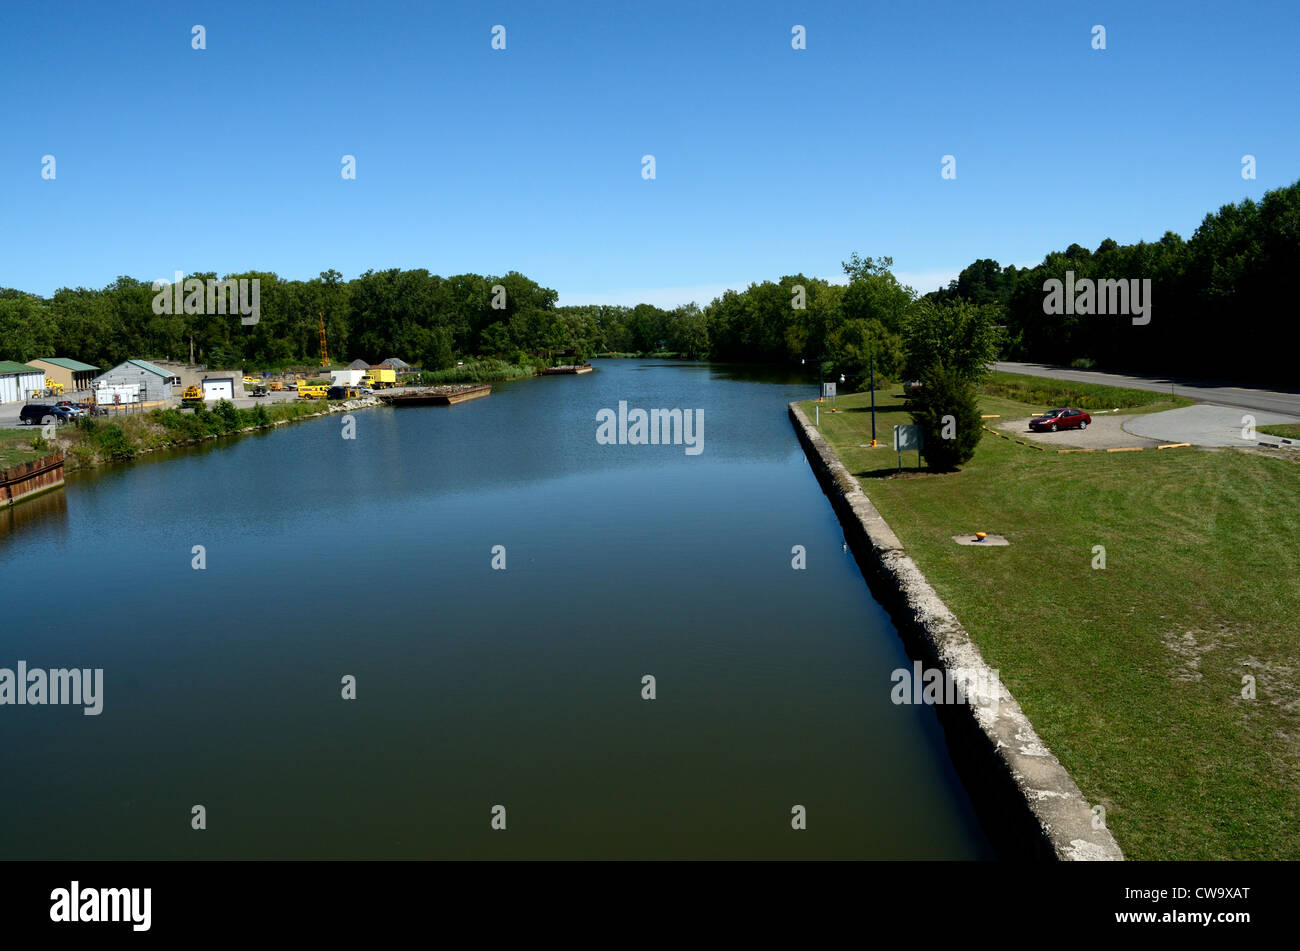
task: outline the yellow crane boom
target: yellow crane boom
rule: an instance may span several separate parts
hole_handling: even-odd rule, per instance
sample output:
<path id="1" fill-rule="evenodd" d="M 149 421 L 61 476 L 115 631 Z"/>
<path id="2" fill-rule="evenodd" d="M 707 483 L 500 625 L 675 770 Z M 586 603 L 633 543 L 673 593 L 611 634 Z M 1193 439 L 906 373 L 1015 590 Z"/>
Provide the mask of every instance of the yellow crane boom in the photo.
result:
<path id="1" fill-rule="evenodd" d="M 322 311 L 318 312 L 321 367 L 327 367 L 330 363 L 327 355 L 326 334 Z"/>

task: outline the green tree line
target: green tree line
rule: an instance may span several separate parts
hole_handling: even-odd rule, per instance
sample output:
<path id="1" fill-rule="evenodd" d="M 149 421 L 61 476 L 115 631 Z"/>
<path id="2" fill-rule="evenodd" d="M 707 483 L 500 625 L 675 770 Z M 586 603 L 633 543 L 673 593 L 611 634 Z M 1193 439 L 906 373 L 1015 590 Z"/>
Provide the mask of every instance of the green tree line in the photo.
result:
<path id="1" fill-rule="evenodd" d="M 1158 241 L 1121 245 L 1108 238 L 1091 251 L 1077 244 L 1049 254 L 1034 268 L 1019 268 L 989 259 L 975 260 L 945 289 L 926 296 L 935 302 L 962 302 L 1000 308 L 1005 332 L 1002 352 L 1006 359 L 1087 366 L 1127 371 L 1294 384 L 1295 331 L 1286 329 L 1292 325 L 1295 305 L 1285 283 L 1300 270 L 1300 187 L 1300 182 L 1266 193 L 1259 202 L 1247 199 L 1207 214 L 1188 241 L 1169 230 Z M 1150 322 L 1141 326 L 1114 314 L 1044 313 L 1047 280 L 1064 281 L 1069 271 L 1075 280 L 1151 280 Z"/>
<path id="2" fill-rule="evenodd" d="M 601 352 L 637 353 L 670 352 L 686 358 L 824 364 L 827 372 L 850 374 L 850 389 L 866 374 L 872 354 L 883 377 L 902 371 L 902 326 L 917 297 L 889 273 L 890 260 L 853 257 L 844 267 L 851 281 L 846 286 L 796 274 L 726 294 L 701 309 L 695 302 L 669 310 L 648 304 L 557 306 L 557 293 L 514 271 L 500 277 L 467 274 L 444 278 L 422 269 L 370 271 L 349 282 L 333 269 L 312 280 L 285 280 L 270 271 L 227 274 L 220 279 L 260 281 L 259 320 L 243 325 L 240 314 L 155 313 L 153 284 L 122 276 L 104 289 L 61 288 L 48 299 L 11 289 L 0 290 L 0 356 L 15 361 L 62 354 L 107 368 L 129 358 L 187 359 L 192 347 L 196 361 L 213 365 L 273 366 L 316 362 L 319 356 L 319 320 L 324 319 L 329 355 L 335 360 L 401 358 L 434 370 L 452 365 L 457 357 L 495 357 L 512 363 L 569 353 L 583 359 Z M 186 279 L 217 280 L 216 273 L 195 273 Z"/>
<path id="3" fill-rule="evenodd" d="M 558 293 L 513 270 L 501 277 L 470 274 L 441 277 L 423 269 L 369 271 L 348 282 L 332 269 L 311 280 L 285 280 L 270 272 L 229 273 L 224 279 L 260 279 L 260 320 L 244 326 L 239 315 L 154 314 L 152 284 L 122 276 L 104 289 L 61 288 L 48 298 L 0 288 L 0 360 L 62 355 L 107 367 L 129 358 L 186 359 L 191 348 L 200 363 L 254 367 L 315 363 L 319 357 L 318 315 L 323 315 L 332 359 L 377 361 L 393 355 L 435 371 L 454 364 L 456 358 L 491 357 L 513 363 L 610 352 L 671 352 L 687 358 L 800 365 L 854 390 L 862 387 L 873 369 L 880 380 L 915 378 L 937 365 L 969 379 L 979 361 L 997 357 L 1121 369 L 1262 380 L 1291 379 L 1294 346 L 1284 282 L 1300 265 L 1300 187 L 1299 183 L 1209 213 L 1189 241 L 1169 231 L 1158 242 L 1121 245 L 1107 238 L 1092 252 L 1075 243 L 1028 269 L 977 259 L 943 290 L 920 296 L 892 274 L 892 258 L 849 256 L 841 283 L 795 274 L 726 293 L 703 306 L 557 306 Z M 1047 313 L 1045 282 L 1066 279 L 1068 271 L 1075 280 L 1150 280 L 1150 322 L 1140 326 L 1121 314 Z M 215 280 L 215 273 L 188 276 Z"/>

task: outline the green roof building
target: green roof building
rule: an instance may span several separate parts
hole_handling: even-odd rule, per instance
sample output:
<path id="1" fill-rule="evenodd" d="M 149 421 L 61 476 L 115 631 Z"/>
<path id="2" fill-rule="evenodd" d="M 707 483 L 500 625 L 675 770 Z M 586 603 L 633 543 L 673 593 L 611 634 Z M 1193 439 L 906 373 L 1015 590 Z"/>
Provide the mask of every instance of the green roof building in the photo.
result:
<path id="1" fill-rule="evenodd" d="M 12 361 L 0 361 L 0 403 L 10 403 L 29 400 L 33 394 L 43 392 L 45 377 L 43 371 L 35 367 Z"/>
<path id="2" fill-rule="evenodd" d="M 30 365 L 42 370 L 47 378 L 63 385 L 66 393 L 89 390 L 91 381 L 100 368 L 67 357 L 51 357 L 32 360 Z"/>

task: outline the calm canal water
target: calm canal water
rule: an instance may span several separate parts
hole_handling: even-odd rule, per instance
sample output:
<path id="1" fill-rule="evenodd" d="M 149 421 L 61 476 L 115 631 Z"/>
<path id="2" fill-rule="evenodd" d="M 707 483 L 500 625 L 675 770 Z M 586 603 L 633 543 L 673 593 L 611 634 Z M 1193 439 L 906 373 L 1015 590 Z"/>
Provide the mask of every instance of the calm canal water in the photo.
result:
<path id="1" fill-rule="evenodd" d="M 985 858 L 992 854 L 947 756 L 932 709 L 891 705 L 889 671 L 910 665 L 886 612 L 872 599 L 792 432 L 784 404 L 816 387 L 748 380 L 714 366 L 647 361 L 598 361 L 595 374 L 499 384 L 489 398 L 450 408 L 366 409 L 355 414 L 355 440 L 344 440 L 339 415 L 70 479 L 65 490 L 0 518 L 0 569 L 4 590 L 0 666 L 104 668 L 103 713 L 85 717 L 80 707 L 0 706 L 0 858 Z M 598 445 L 596 414 L 627 405 L 704 410 L 703 452 L 688 456 L 682 446 Z M 793 805 L 807 807 L 807 831 L 791 830 Z M 807 570 L 791 570 L 792 545 L 806 546 Z M 191 830 L 192 805 L 206 807 L 207 830 Z M 506 831 L 490 828 L 494 805 L 506 806 Z M 341 698 L 343 676 L 356 677 L 356 700 Z M 641 699 L 645 674 L 656 677 L 656 700 Z M 494 545 L 505 546 L 506 570 L 492 570 Z M 205 546 L 206 569 L 192 569 L 194 545 Z"/>

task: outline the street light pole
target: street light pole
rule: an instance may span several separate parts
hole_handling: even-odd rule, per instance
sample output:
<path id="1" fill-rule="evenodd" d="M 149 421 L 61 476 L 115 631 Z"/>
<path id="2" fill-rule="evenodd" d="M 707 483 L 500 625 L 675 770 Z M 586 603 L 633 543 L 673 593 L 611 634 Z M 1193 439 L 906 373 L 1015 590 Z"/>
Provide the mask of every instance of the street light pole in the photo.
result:
<path id="1" fill-rule="evenodd" d="M 872 428 L 872 447 L 877 446 L 876 425 L 876 411 L 874 393 L 875 389 L 874 374 L 874 347 L 870 354 L 870 376 L 871 398 Z"/>

